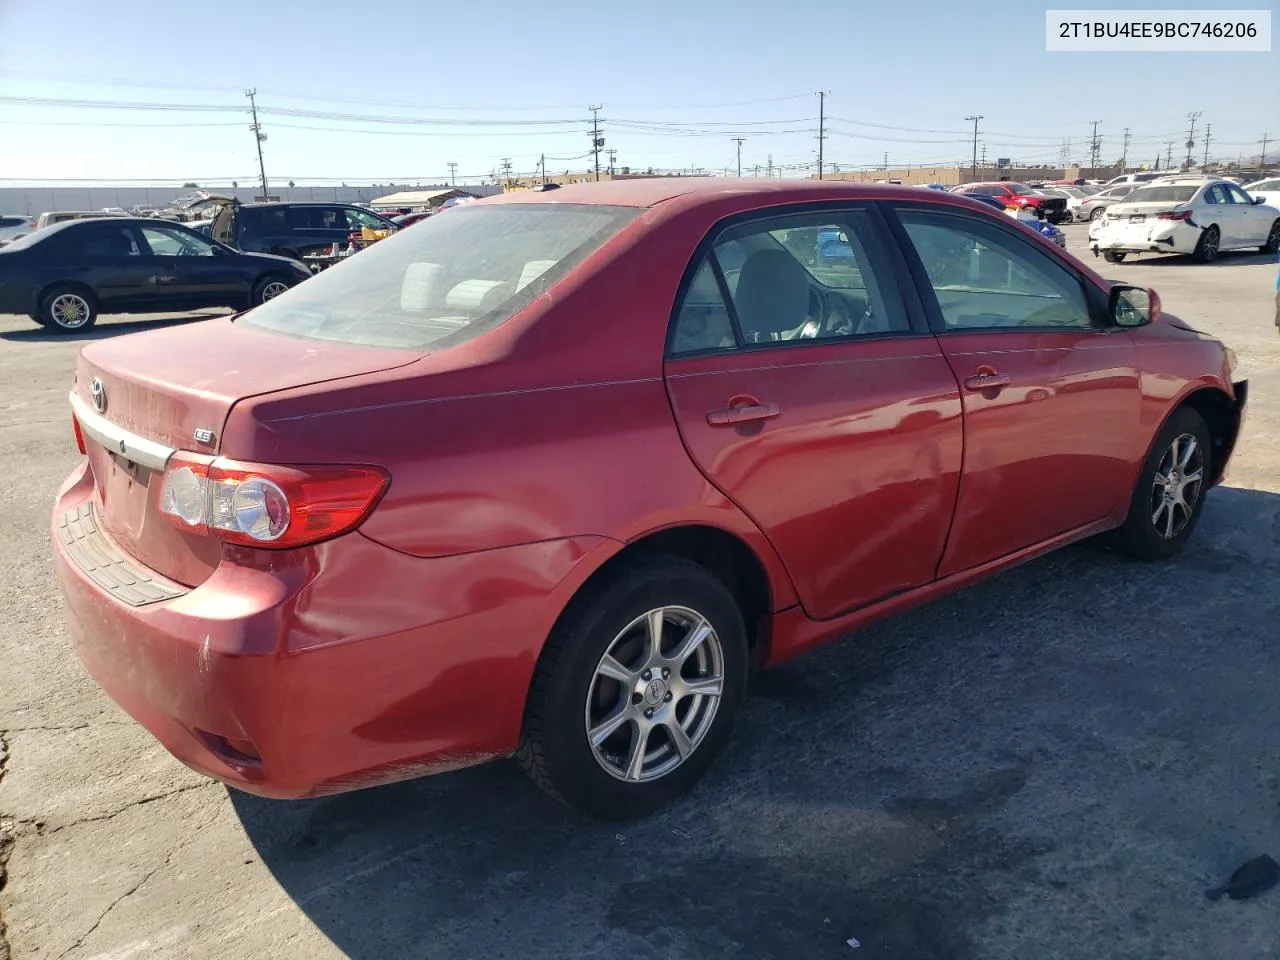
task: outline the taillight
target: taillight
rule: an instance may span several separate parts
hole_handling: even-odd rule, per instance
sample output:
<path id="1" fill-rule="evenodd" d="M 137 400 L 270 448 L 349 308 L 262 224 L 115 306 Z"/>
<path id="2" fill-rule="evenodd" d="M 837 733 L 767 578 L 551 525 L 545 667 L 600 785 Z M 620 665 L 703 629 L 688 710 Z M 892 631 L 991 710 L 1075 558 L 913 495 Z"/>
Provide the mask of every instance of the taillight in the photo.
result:
<path id="1" fill-rule="evenodd" d="M 1190 210 L 1183 210 L 1181 211 L 1169 211 L 1157 213 L 1155 218 L 1163 220 L 1184 221 L 1190 221 L 1192 214 Z"/>
<path id="2" fill-rule="evenodd" d="M 87 450 L 78 418 L 73 415 L 73 427 L 75 438 L 79 452 L 83 455 L 87 454 Z"/>
<path id="3" fill-rule="evenodd" d="M 223 459 L 210 460 L 177 454 L 166 468 L 160 495 L 160 509 L 177 527 L 199 534 L 213 534 L 229 542 L 269 548 L 288 548 L 314 543 L 348 532 L 365 519 L 388 487 L 389 479 L 385 471 L 367 466 L 288 467 L 239 463 Z"/>

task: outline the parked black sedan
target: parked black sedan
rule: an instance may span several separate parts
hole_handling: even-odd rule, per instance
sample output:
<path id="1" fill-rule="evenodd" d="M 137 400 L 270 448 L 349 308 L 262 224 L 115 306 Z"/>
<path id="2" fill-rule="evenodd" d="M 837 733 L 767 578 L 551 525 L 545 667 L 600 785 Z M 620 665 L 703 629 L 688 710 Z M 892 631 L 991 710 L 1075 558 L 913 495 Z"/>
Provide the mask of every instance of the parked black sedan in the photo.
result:
<path id="1" fill-rule="evenodd" d="M 261 304 L 311 276 L 305 265 L 285 257 L 241 252 L 206 238 L 180 225 L 151 218 L 113 218 L 71 220 L 24 236 L 0 248 L 0 313 L 21 313 L 56 332 L 82 331 L 93 325 L 100 313 L 181 311 L 219 306 L 241 309 Z"/>

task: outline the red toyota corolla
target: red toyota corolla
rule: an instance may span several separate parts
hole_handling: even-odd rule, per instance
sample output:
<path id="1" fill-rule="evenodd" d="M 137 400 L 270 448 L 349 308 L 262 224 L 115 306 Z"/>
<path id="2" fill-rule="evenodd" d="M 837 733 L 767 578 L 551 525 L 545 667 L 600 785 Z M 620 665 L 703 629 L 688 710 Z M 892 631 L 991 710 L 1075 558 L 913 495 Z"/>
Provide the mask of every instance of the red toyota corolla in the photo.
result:
<path id="1" fill-rule="evenodd" d="M 310 797 L 514 755 L 543 788 L 590 813 L 618 818 L 649 812 L 691 786 L 725 745 L 749 672 L 1066 543 L 1101 533 L 1130 556 L 1158 560 L 1184 546 L 1235 445 L 1247 393 L 1228 348 L 1161 311 L 1152 291 L 1110 283 L 997 212 L 944 192 L 821 182 L 646 179 L 492 198 L 425 221 L 249 312 L 230 318 L 94 342 L 82 351 L 71 403 L 85 460 L 61 488 L 53 514 L 54 545 L 77 652 L 107 692 L 189 766 L 240 788 L 271 797 Z"/>

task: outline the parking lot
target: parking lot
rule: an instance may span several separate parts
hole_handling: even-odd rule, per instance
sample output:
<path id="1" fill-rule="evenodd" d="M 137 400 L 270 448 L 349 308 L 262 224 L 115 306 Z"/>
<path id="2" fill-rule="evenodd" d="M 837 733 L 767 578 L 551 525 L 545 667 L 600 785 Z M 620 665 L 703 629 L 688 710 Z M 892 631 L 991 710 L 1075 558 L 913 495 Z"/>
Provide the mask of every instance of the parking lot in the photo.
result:
<path id="1" fill-rule="evenodd" d="M 1268 256 L 1228 254 L 1209 265 L 1143 255 L 1113 266 L 1084 255 L 1107 276 L 1156 287 L 1169 311 L 1232 345 L 1251 384 L 1248 418 L 1226 486 L 1213 492 L 1190 548 L 1168 565 L 1130 564 L 1088 545 L 1072 547 L 757 677 L 726 755 L 690 797 L 662 815 L 624 826 L 587 821 L 546 799 L 509 763 L 315 801 L 281 803 L 232 792 L 183 768 L 108 699 L 82 669 L 66 637 L 49 548 L 48 513 L 57 487 L 78 459 L 66 399 L 82 342 L 193 317 L 109 317 L 81 337 L 53 337 L 24 317 L 0 316 L 0 862 L 9 861 L 0 900 L 0 927 L 15 958 L 386 958 L 763 957 L 982 958 L 1274 958 L 1280 951 L 1280 890 L 1247 902 L 1207 901 L 1203 892 L 1255 854 L 1280 855 L 1280 657 L 1274 644 L 1280 612 L 1280 340 L 1273 322 L 1276 264 Z M 1084 252 L 1085 226 L 1067 226 L 1069 250 Z"/>

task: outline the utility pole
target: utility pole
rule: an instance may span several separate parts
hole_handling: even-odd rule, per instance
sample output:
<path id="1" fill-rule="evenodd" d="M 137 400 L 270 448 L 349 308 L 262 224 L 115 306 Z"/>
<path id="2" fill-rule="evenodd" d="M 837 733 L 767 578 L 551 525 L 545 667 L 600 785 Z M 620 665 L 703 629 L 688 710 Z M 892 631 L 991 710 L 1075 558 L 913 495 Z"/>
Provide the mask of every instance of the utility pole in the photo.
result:
<path id="1" fill-rule="evenodd" d="M 450 168 L 450 185 L 456 187 L 456 174 L 457 162 L 448 162 L 447 166 Z"/>
<path id="2" fill-rule="evenodd" d="M 888 170 L 888 153 L 886 150 L 884 153 L 883 164 L 882 169 L 886 171 Z"/>
<path id="3" fill-rule="evenodd" d="M 1122 153 L 1120 174 L 1124 174 L 1127 160 L 1127 151 L 1130 141 L 1130 128 L 1126 127 L 1124 131 Z"/>
<path id="4" fill-rule="evenodd" d="M 1090 145 L 1090 164 L 1092 169 L 1097 170 L 1100 150 L 1100 142 L 1097 135 L 1097 128 L 1100 121 L 1091 121 L 1093 127 Z"/>
<path id="5" fill-rule="evenodd" d="M 1172 168 L 1172 142 L 1167 143 L 1166 171 L 1167 170 Z"/>
<path id="6" fill-rule="evenodd" d="M 592 120 L 592 151 L 594 158 L 594 168 L 595 180 L 599 182 L 600 166 L 599 152 L 605 141 L 599 135 L 599 128 L 598 113 L 602 109 L 602 105 L 590 106 L 589 108 L 593 115 Z"/>
<path id="7" fill-rule="evenodd" d="M 1261 152 L 1259 160 L 1259 167 L 1265 170 L 1266 164 L 1266 149 L 1269 141 L 1269 137 L 1267 133 L 1264 133 L 1261 141 Z"/>
<path id="8" fill-rule="evenodd" d="M 502 160 L 501 167 L 503 178 L 507 186 L 511 186 L 511 168 L 512 170 L 511 158 L 503 158 Z"/>
<path id="9" fill-rule="evenodd" d="M 608 172 L 611 178 L 615 173 L 615 167 L 616 149 L 611 148 L 606 151 L 608 155 Z"/>
<path id="10" fill-rule="evenodd" d="M 745 138 L 740 136 L 731 138 L 732 141 L 736 143 L 737 151 L 737 177 L 742 177 L 742 169 L 741 160 L 742 148 Z M 757 166 L 757 176 L 758 174 L 758 164 Z"/>
<path id="11" fill-rule="evenodd" d="M 540 171 L 540 181 L 543 185 L 547 183 L 545 160 L 545 153 L 540 155 L 539 167 Z"/>
<path id="12" fill-rule="evenodd" d="M 987 151 L 987 147 L 985 143 L 982 145 L 981 156 L 981 164 L 985 171 L 987 161 L 986 157 Z"/>
<path id="13" fill-rule="evenodd" d="M 1187 150 L 1186 161 L 1187 168 L 1192 165 L 1192 151 L 1195 144 L 1194 136 L 1196 120 L 1201 116 L 1201 111 L 1194 111 L 1187 114 L 1190 124 L 1188 138 L 1185 145 Z"/>
<path id="14" fill-rule="evenodd" d="M 1207 123 L 1205 130 L 1204 153 L 1202 170 L 1207 171 L 1209 160 L 1209 153 L 1211 138 L 1211 124 Z"/>
<path id="15" fill-rule="evenodd" d="M 253 122 L 250 128 L 255 137 L 259 162 L 262 194 L 265 202 L 268 188 L 261 143 L 268 138 L 262 131 L 256 115 L 256 89 L 246 90 L 246 96 L 250 99 Z"/>
<path id="16" fill-rule="evenodd" d="M 769 154 L 767 159 L 766 174 L 766 178 L 773 178 L 773 167 L 772 156 L 773 155 Z"/>
<path id="17" fill-rule="evenodd" d="M 758 163 L 753 166 L 753 177 L 759 177 L 760 170 L 760 166 Z M 740 165 L 739 167 L 739 176 L 741 176 Z"/>
<path id="18" fill-rule="evenodd" d="M 983 119 L 983 115 L 975 115 L 966 117 L 966 121 L 972 121 L 974 125 L 973 142 L 972 177 L 976 182 L 977 176 L 977 162 L 978 122 Z"/>
<path id="19" fill-rule="evenodd" d="M 823 179 L 824 170 L 823 151 L 825 136 L 825 98 L 826 92 L 818 92 L 819 100 L 819 121 L 818 144 L 818 180 Z"/>

